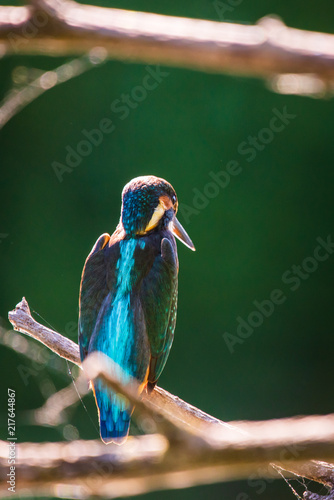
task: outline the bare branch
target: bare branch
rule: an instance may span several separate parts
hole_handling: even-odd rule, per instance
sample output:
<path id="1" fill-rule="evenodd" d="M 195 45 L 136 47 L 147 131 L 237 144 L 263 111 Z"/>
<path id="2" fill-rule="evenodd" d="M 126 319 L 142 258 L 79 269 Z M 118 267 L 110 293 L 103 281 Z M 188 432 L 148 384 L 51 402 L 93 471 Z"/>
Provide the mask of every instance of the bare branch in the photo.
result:
<path id="1" fill-rule="evenodd" d="M 156 434 L 130 438 L 122 447 L 105 445 L 98 441 L 75 441 L 67 443 L 23 443 L 17 445 L 16 473 L 20 480 L 20 496 L 29 493 L 53 496 L 57 490 L 59 496 L 71 497 L 76 492 L 76 497 L 92 496 L 114 498 L 121 496 L 130 496 L 154 490 L 179 488 L 216 482 L 248 478 L 278 478 L 277 474 L 267 461 L 277 453 L 269 450 L 264 451 L 255 446 L 250 454 L 248 444 L 222 445 L 213 449 L 206 448 L 188 447 L 176 441 L 171 447 L 164 436 Z M 5 479 L 8 467 L 8 442 L 0 442 L 0 476 Z M 287 459 L 282 463 L 285 469 L 294 468 L 301 465 L 305 468 L 305 464 L 293 458 Z M 308 462 L 306 472 L 317 468 L 317 463 Z M 1 494 L 5 493 L 7 486 L 5 482 L 0 489 Z M 68 491 L 67 495 L 59 495 L 59 491 Z M 287 478 L 292 476 L 286 472 Z"/>
<path id="2" fill-rule="evenodd" d="M 285 470 L 320 482 L 332 488 L 334 483 L 334 465 L 322 461 L 334 461 L 334 415 L 301 417 L 260 422 L 232 422 L 228 424 L 208 415 L 160 388 L 156 388 L 150 396 L 139 400 L 134 385 L 123 387 L 114 376 L 109 363 L 104 365 L 98 360 L 98 368 L 94 358 L 88 358 L 85 369 L 89 378 L 101 377 L 116 390 L 124 395 L 139 407 L 140 412 L 148 414 L 151 419 L 164 424 L 159 426 L 167 436 L 156 435 L 130 439 L 123 452 L 113 453 L 116 447 L 107 447 L 100 442 L 94 456 L 99 469 L 107 464 L 112 468 L 112 473 L 104 475 L 102 483 L 93 475 L 87 487 L 90 495 L 110 495 L 110 488 L 115 492 L 115 496 L 140 493 L 154 489 L 169 488 L 243 478 L 255 473 L 259 477 L 270 477 L 273 473 L 272 464 Z M 73 456 L 61 447 L 70 445 L 58 444 L 20 444 L 19 458 L 22 469 L 22 484 L 34 486 L 34 491 L 50 492 L 54 486 L 50 476 L 57 482 L 57 474 L 62 474 L 62 483 L 79 487 L 87 473 L 87 467 L 91 467 L 91 452 L 86 460 L 78 442 L 79 449 L 74 447 Z M 33 320 L 27 303 L 24 298 L 8 316 L 14 328 L 35 338 L 60 355 L 80 366 L 78 346 L 68 339 Z M 148 449 L 140 449 L 146 438 L 153 440 L 157 455 L 147 463 L 146 454 Z M 127 451 L 132 442 L 137 444 L 136 452 L 131 451 L 131 459 L 127 459 Z M 132 481 L 132 488 L 124 490 L 123 477 Z M 40 456 L 47 456 L 49 461 L 40 463 Z M 70 396 L 65 406 L 72 404 L 73 400 Z M 77 449 L 81 450 L 80 458 L 76 459 Z M 31 456 L 38 457 L 31 464 Z M 46 451 L 49 445 L 52 453 Z M 63 457 L 71 457 L 60 459 L 59 452 Z M 120 463 L 119 453 L 123 456 Z"/>
<path id="3" fill-rule="evenodd" d="M 15 309 L 9 312 L 8 315 L 9 320 L 16 331 L 26 334 L 34 338 L 46 346 L 61 357 L 76 364 L 76 365 L 81 366 L 79 351 L 78 345 L 69 339 L 37 322 L 32 318 L 29 306 L 25 298 L 23 297 L 22 301 L 16 305 Z"/>
<path id="4" fill-rule="evenodd" d="M 126 385 L 119 383 L 126 378 L 119 375 L 122 371 L 120 367 L 115 365 L 113 361 L 105 355 L 99 352 L 94 352 L 85 359 L 82 366 L 83 372 L 80 378 L 91 380 L 98 378 L 102 379 L 104 383 L 112 388 L 116 393 L 120 393 L 128 399 L 130 403 L 136 407 L 136 411 L 145 416 L 155 421 L 157 429 L 161 431 L 170 440 L 186 440 L 188 445 L 192 441 L 192 445 L 201 446 L 206 444 L 206 440 L 204 434 L 200 435 L 191 427 L 176 419 L 174 415 L 169 412 L 165 411 L 165 409 L 151 403 L 151 397 L 146 397 L 142 398 L 139 394 L 139 384 L 135 379 L 131 378 Z"/>
<path id="5" fill-rule="evenodd" d="M 32 317 L 29 306 L 24 296 L 22 301 L 16 305 L 15 310 L 8 312 L 8 318 L 15 330 L 26 334 L 42 343 L 60 356 L 81 367 L 81 363 L 78 345 L 69 339 L 35 321 Z M 170 414 L 171 418 L 176 418 L 188 425 L 200 429 L 204 429 L 206 425 L 214 423 L 224 427 L 230 428 L 230 425 L 223 422 L 209 415 L 159 387 L 156 386 L 150 397 L 150 404 L 158 409 L 162 409 L 166 414 Z"/>
<path id="6" fill-rule="evenodd" d="M 75 59 L 60 66 L 51 71 L 41 71 L 39 76 L 34 80 L 24 85 L 20 89 L 14 88 L 8 93 L 0 104 L 0 129 L 14 116 L 22 109 L 48 90 L 73 78 L 104 62 L 106 55 L 106 51 L 101 48 L 90 51 L 90 53 L 79 58 Z"/>
<path id="7" fill-rule="evenodd" d="M 78 402 L 78 395 L 74 387 L 73 382 L 70 385 L 51 395 L 41 407 L 35 410 L 31 410 L 28 414 L 33 422 L 38 425 L 56 426 L 64 422 L 65 418 L 64 414 L 65 410 Z M 82 395 L 81 390 L 80 393 Z"/>
<path id="8" fill-rule="evenodd" d="M 254 26 L 183 18 L 83 5 L 70 0 L 34 0 L 35 9 L 28 7 L 0 7 L 0 54 L 19 54 L 76 55 L 85 53 L 98 46 L 104 47 L 111 58 L 136 62 L 170 65 L 204 71 L 270 78 L 275 75 L 288 74 L 303 74 L 314 75 L 322 81 L 334 83 L 334 35 L 305 31 L 289 28 L 277 19 L 266 18 Z M 28 37 L 24 35 L 28 25 L 37 26 L 36 33 Z M 47 16 L 45 23 L 35 21 L 38 15 Z"/>

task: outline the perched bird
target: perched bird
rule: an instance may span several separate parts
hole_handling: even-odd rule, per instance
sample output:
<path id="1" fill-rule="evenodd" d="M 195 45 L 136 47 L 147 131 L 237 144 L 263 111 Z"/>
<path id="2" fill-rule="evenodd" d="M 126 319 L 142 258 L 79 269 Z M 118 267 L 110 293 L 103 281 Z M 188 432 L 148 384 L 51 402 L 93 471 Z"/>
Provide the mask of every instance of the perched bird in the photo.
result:
<path id="1" fill-rule="evenodd" d="M 138 381 L 140 393 L 146 388 L 148 392 L 152 391 L 166 363 L 173 341 L 177 310 L 178 260 L 175 236 L 191 249 L 195 250 L 194 245 L 176 217 L 178 203 L 176 194 L 172 186 L 165 180 L 154 176 L 142 176 L 132 180 L 123 189 L 120 221 L 112 236 L 106 233 L 99 237 L 85 263 L 81 280 L 79 304 L 79 341 L 81 360 L 94 351 L 102 352 L 113 360 L 120 369 L 121 382 L 125 383 L 132 377 Z M 119 444 L 125 440 L 129 432 L 130 420 L 133 409 L 129 402 L 97 379 L 92 383 L 99 415 L 101 439 L 106 443 L 114 442 Z"/>

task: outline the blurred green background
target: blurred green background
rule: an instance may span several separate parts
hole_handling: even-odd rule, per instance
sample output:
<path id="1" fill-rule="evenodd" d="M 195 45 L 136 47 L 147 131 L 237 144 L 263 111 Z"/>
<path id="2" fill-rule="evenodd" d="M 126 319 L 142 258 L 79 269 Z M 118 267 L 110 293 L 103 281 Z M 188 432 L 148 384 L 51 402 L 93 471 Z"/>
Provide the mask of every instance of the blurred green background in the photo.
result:
<path id="1" fill-rule="evenodd" d="M 302 414 L 322 414 L 334 411 L 333 379 L 333 254 L 300 282 L 297 291 L 282 281 L 282 275 L 312 256 L 318 239 L 333 234 L 333 123 L 334 101 L 279 95 L 268 90 L 262 81 L 162 67 L 168 74 L 122 121 L 120 112 L 111 111 L 112 103 L 142 83 L 147 71 L 144 65 L 110 61 L 50 90 L 20 112 L 0 132 L 2 218 L 0 227 L 2 343 L 10 342 L 4 332 L 10 328 L 6 315 L 24 295 L 32 308 L 58 330 L 76 341 L 79 281 L 84 261 L 99 234 L 113 231 L 119 220 L 121 188 L 133 177 L 150 173 L 166 178 L 175 188 L 181 204 L 194 207 L 194 194 L 205 191 L 211 173 L 226 170 L 227 163 L 235 159 L 243 170 L 199 210 L 187 218 L 184 205 L 178 216 L 197 247 L 196 254 L 178 244 L 180 262 L 178 318 L 174 345 L 159 385 L 222 420 L 278 418 Z M 1 348 L 1 370 L 3 409 L 9 385 L 17 390 L 18 440 L 97 439 L 98 433 L 81 403 L 70 412 L 68 425 L 53 429 L 27 425 L 27 410 L 41 406 L 47 395 L 71 382 L 65 362 L 50 358 L 46 364 L 35 363 L 4 344 Z M 252 24 L 264 15 L 274 13 L 282 17 L 287 25 L 310 30 L 332 32 L 334 4 L 329 0 L 315 2 L 256 0 L 240 2 L 224 15 L 225 20 Z M 148 494 L 147 499 L 180 499 L 221 498 L 235 500 L 292 498 L 292 493 L 284 482 L 266 482 L 263 491 L 246 481 Z M 219 20 L 213 1 L 123 1 L 103 3 L 104 5 L 182 16 Z M 245 319 L 255 310 L 254 301 L 264 301 L 278 287 L 287 299 L 231 353 L 223 333 L 236 335 L 237 317 Z M 74 168 L 58 179 L 52 166 L 55 161 L 65 164 L 66 147 L 76 148 L 84 138 L 82 131 L 96 129 L 103 118 L 112 119 L 115 129 Z M 14 56 L 0 60 L 0 100 L 12 88 L 12 72 L 19 66 L 51 70 L 70 59 Z M 251 136 L 267 137 L 262 129 L 268 127 L 275 110 L 284 111 L 296 116 L 260 150 L 252 161 L 237 149 Z M 97 425 L 98 421 L 92 395 L 84 399 L 89 414 Z M 27 374 L 26 386 L 19 372 Z"/>

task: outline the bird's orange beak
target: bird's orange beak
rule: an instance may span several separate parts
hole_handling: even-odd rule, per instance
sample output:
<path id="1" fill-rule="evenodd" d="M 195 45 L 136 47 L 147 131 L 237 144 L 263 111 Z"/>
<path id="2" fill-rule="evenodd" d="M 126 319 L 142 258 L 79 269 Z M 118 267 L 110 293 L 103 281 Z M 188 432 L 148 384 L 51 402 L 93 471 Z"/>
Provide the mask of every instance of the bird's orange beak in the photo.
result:
<path id="1" fill-rule="evenodd" d="M 177 219 L 175 216 L 172 221 L 170 223 L 170 229 L 173 234 L 177 238 L 189 248 L 193 251 L 195 251 L 195 249 L 194 245 L 192 241 L 183 227 Z"/>

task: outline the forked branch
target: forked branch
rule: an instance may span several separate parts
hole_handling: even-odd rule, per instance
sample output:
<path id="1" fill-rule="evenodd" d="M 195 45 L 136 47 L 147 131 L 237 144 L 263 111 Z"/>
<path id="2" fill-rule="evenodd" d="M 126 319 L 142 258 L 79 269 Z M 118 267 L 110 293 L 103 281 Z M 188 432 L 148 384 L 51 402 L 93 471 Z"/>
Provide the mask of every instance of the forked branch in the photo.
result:
<path id="1" fill-rule="evenodd" d="M 157 424 L 157 428 L 162 434 L 129 438 L 128 442 L 122 447 L 106 446 L 100 442 L 46 443 L 42 444 L 20 443 L 17 464 L 23 487 L 30 488 L 37 494 L 51 494 L 59 483 L 80 495 L 110 496 L 133 495 L 156 489 L 166 489 L 250 477 L 276 477 L 278 468 L 288 475 L 299 475 L 322 483 L 334 489 L 334 465 L 322 460 L 334 461 L 334 415 L 302 417 L 261 422 L 222 422 L 183 401 L 160 388 L 156 388 L 151 395 L 138 399 L 133 385 L 122 386 L 113 374 L 112 365 L 90 357 L 87 361 L 84 372 L 91 378 L 102 377 L 106 383 L 130 399 L 137 405 L 140 414 L 146 415 Z M 36 322 L 31 316 L 27 302 L 24 298 L 8 316 L 14 329 L 35 338 L 61 356 L 80 366 L 78 346 L 68 339 Z M 1 474 L 5 474 L 7 442 L 0 447 Z M 94 466 L 92 473 L 92 458 Z"/>

